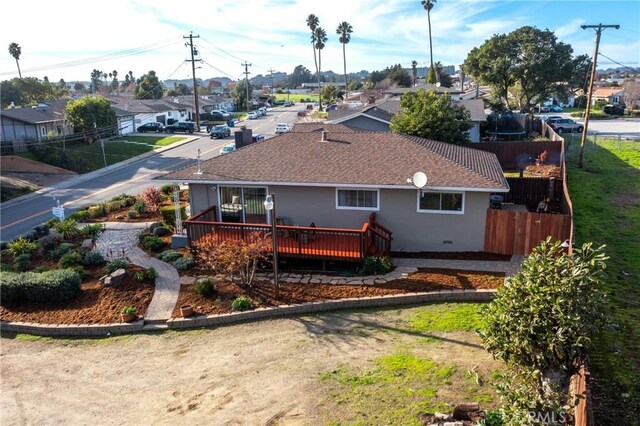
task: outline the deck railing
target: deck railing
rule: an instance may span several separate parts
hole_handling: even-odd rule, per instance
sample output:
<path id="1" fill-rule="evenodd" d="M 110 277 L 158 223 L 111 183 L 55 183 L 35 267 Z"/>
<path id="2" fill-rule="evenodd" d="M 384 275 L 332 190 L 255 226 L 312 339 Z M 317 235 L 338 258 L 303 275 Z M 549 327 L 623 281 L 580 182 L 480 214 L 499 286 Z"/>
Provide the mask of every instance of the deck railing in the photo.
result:
<path id="1" fill-rule="evenodd" d="M 363 261 L 366 256 L 370 254 L 389 256 L 391 251 L 391 231 L 375 221 L 375 215 L 371 215 L 368 222 L 360 229 L 325 228 L 317 227 L 277 225 L 277 244 L 279 256 L 295 258 L 352 261 Z M 248 240 L 257 235 L 270 235 L 272 231 L 271 225 L 263 224 L 215 222 L 215 206 L 187 219 L 184 223 L 186 229 L 189 246 L 205 236 L 219 242 L 230 240 Z"/>

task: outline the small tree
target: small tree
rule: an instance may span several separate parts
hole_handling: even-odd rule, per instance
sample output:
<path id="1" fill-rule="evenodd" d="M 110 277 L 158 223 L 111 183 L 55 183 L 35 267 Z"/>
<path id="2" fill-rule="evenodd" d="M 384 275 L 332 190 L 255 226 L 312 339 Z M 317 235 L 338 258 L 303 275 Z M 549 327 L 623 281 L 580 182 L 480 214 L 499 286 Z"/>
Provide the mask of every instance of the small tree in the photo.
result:
<path id="1" fill-rule="evenodd" d="M 456 144 L 461 144 L 469 142 L 468 131 L 470 127 L 470 114 L 463 106 L 459 106 L 447 95 L 437 95 L 434 91 L 427 92 L 422 89 L 415 92 L 408 92 L 403 95 L 400 103 L 401 111 L 392 118 L 390 128 L 393 132 L 406 134 Z"/>
<path id="2" fill-rule="evenodd" d="M 484 327 L 479 333 L 487 350 L 495 357 L 504 360 L 508 367 L 508 379 L 498 384 L 498 390 L 503 398 L 510 424 L 528 424 L 527 410 L 534 409 L 542 411 L 554 410 L 558 411 L 567 405 L 572 406 L 574 401 L 567 391 L 568 381 L 585 360 L 587 350 L 591 345 L 591 337 L 603 321 L 604 294 L 597 288 L 604 275 L 606 257 L 602 247 L 594 249 L 591 243 L 585 244 L 570 255 L 565 253 L 559 242 L 552 243 L 550 237 L 537 247 L 523 263 L 521 272 L 509 278 L 507 284 L 499 289 L 494 300 L 485 311 L 486 318 Z"/>
<path id="3" fill-rule="evenodd" d="M 146 211 L 150 213 L 156 213 L 159 211 L 161 202 L 161 191 L 157 188 L 152 186 L 145 189 L 138 197 L 143 201 Z"/>
<path id="4" fill-rule="evenodd" d="M 241 286 L 251 286 L 253 281 L 258 264 L 267 258 L 267 251 L 271 245 L 271 239 L 260 234 L 256 234 L 239 241 L 229 240 L 225 240 L 220 243 L 214 234 L 209 234 L 194 244 L 194 248 L 195 256 L 203 265 L 212 270 L 217 274 L 225 275 L 229 277 L 233 283 L 238 279 Z"/>

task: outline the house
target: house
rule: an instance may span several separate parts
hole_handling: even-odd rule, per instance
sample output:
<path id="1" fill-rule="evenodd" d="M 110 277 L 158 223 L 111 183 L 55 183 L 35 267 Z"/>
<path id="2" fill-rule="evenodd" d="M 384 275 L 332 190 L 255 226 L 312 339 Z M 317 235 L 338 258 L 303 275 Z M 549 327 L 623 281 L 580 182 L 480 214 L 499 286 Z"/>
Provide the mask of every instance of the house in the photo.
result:
<path id="1" fill-rule="evenodd" d="M 138 127 L 149 122 L 159 122 L 165 124 L 170 124 L 174 122 L 185 121 L 189 118 L 189 113 L 186 106 L 177 103 L 165 100 L 151 100 L 119 99 L 118 103 L 113 102 L 115 98 L 112 98 L 112 108 L 115 112 L 118 119 L 118 127 L 120 135 L 135 132 Z"/>
<path id="2" fill-rule="evenodd" d="M 358 129 L 374 131 L 389 131 L 389 127 L 392 118 L 400 109 L 399 102 L 399 98 L 388 98 L 380 102 L 372 105 L 366 105 L 360 108 L 352 110 L 334 110 L 329 112 L 329 123 L 342 124 Z M 486 122 L 486 116 L 482 99 L 472 99 L 456 101 L 458 105 L 464 106 L 470 113 L 472 127 L 469 131 L 469 137 L 472 142 L 480 142 L 480 122 Z"/>
<path id="3" fill-rule="evenodd" d="M 274 194 L 279 232 L 278 249 L 282 256 L 362 261 L 373 245 L 385 251 L 480 251 L 484 250 L 486 214 L 492 193 L 510 191 L 495 154 L 461 146 L 394 133 L 355 131 L 344 126 L 313 123 L 296 125 L 293 131 L 206 161 L 164 175 L 159 180 L 189 184 L 191 212 L 197 213 L 184 223 L 191 244 L 211 232 L 219 238 L 238 238 L 250 231 L 269 230 L 270 220 L 263 205 L 266 194 Z M 429 181 L 421 191 L 406 180 L 420 171 L 425 172 Z"/>
<path id="4" fill-rule="evenodd" d="M 73 129 L 66 124 L 64 117 L 64 111 L 68 100 L 45 102 L 33 107 L 27 108 L 4 109 L 0 111 L 1 133 L 1 141 L 6 142 L 34 140 L 41 141 L 51 135 L 65 135 L 73 133 Z"/>
<path id="5" fill-rule="evenodd" d="M 606 87 L 600 87 L 595 90 L 592 97 L 592 105 L 595 105 L 596 101 L 603 100 L 608 104 L 619 103 L 623 102 L 624 91 L 623 87 L 608 86 Z"/>

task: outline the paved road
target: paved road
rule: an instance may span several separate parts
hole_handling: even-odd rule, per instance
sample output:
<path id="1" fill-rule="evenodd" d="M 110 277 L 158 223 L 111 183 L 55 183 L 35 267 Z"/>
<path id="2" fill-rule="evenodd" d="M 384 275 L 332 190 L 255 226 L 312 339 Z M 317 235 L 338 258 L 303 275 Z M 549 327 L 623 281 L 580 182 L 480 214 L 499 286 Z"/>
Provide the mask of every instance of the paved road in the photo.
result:
<path id="1" fill-rule="evenodd" d="M 121 193 L 136 194 L 141 192 L 150 185 L 150 180 L 166 173 L 194 163 L 198 149 L 201 149 L 201 159 L 209 159 L 219 154 L 219 149 L 225 144 L 233 141 L 233 136 L 223 139 L 213 140 L 206 136 L 200 136 L 189 142 L 125 165 L 114 167 L 87 175 L 79 176 L 43 190 L 41 194 L 32 194 L 17 200 L 0 204 L 0 239 L 6 241 L 26 232 L 52 217 L 51 208 L 55 206 L 54 198 L 61 201 L 68 214 L 84 206 L 103 201 Z M 259 133 L 268 138 L 274 135 L 276 121 L 273 116 L 278 115 L 278 122 L 285 122 L 291 124 L 295 121 L 298 108 L 277 108 L 269 111 L 268 115 L 255 120 L 248 120 L 240 124 L 245 125 L 253 130 L 254 134 Z"/>
<path id="2" fill-rule="evenodd" d="M 636 139 L 640 140 L 640 118 L 624 118 L 626 119 L 616 118 L 618 119 L 604 120 L 590 120 L 589 123 L 588 133 L 591 134 L 597 133 L 599 135 L 610 137 L 617 137 L 619 134 L 622 138 L 631 139 Z M 558 115 L 567 118 L 571 118 L 578 122 L 583 124 L 584 120 L 571 117 L 569 113 L 548 113 L 542 115 Z"/>

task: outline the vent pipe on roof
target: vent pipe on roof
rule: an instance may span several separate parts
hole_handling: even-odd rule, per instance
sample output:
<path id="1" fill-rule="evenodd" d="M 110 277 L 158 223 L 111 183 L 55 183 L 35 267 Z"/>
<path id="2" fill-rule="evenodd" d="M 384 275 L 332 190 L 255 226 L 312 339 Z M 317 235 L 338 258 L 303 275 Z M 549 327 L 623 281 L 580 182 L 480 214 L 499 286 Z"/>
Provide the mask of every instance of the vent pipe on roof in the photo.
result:
<path id="1" fill-rule="evenodd" d="M 327 142 L 329 141 L 328 132 L 323 130 L 322 133 L 321 131 L 322 137 L 321 142 Z"/>

